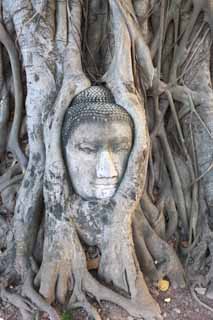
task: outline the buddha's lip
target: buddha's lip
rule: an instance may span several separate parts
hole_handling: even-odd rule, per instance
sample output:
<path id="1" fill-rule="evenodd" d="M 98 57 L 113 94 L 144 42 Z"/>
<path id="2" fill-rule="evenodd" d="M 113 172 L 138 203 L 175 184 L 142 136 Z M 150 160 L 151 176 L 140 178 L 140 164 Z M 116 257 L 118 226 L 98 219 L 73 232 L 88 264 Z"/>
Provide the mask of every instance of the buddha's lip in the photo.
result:
<path id="1" fill-rule="evenodd" d="M 114 183 L 106 182 L 102 183 L 104 182 L 100 182 L 96 183 L 92 183 L 92 185 L 96 186 L 101 187 L 101 186 L 111 188 L 116 188 L 118 184 L 119 183 Z"/>

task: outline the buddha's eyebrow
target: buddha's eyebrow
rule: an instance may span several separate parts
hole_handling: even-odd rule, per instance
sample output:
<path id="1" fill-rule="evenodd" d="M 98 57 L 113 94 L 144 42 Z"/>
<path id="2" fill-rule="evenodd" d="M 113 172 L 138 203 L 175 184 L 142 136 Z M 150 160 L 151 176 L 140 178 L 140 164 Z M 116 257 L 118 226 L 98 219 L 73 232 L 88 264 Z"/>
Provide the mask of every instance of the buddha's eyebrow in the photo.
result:
<path id="1" fill-rule="evenodd" d="M 107 141 L 107 138 L 104 142 L 103 139 L 96 137 L 98 138 L 94 140 L 90 140 L 89 138 L 84 138 L 76 143 L 76 145 L 83 144 L 95 145 L 99 145 L 107 142 L 114 143 L 120 144 L 118 143 L 124 143 L 128 144 L 131 143 L 132 140 L 130 138 L 126 137 L 114 137 L 110 139 Z"/>
<path id="2" fill-rule="evenodd" d="M 104 136 L 104 140 L 102 137 L 97 137 L 94 139 L 89 138 L 91 137 L 83 137 L 79 139 L 80 140 L 75 143 L 75 146 L 79 146 L 84 144 L 86 145 L 95 146 L 93 147 L 99 146 L 103 144 L 109 144 L 107 143 L 114 144 L 122 144 L 131 145 L 132 141 L 133 140 L 129 137 L 126 136 L 116 137 L 117 136 L 109 138 L 105 137 Z"/>
<path id="3" fill-rule="evenodd" d="M 121 143 L 128 143 L 126 144 L 131 143 L 132 140 L 130 138 L 126 137 L 116 137 L 111 139 L 112 142 Z"/>
<path id="4" fill-rule="evenodd" d="M 84 144 L 94 145 L 97 144 L 97 141 L 87 139 L 83 138 L 83 139 L 75 143 L 75 145 L 79 145 Z"/>

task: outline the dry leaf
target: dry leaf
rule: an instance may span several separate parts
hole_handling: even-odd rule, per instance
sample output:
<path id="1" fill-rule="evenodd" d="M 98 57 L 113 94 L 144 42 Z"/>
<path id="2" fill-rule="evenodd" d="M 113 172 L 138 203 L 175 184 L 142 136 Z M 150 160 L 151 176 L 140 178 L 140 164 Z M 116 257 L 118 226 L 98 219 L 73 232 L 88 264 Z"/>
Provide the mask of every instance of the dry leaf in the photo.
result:
<path id="1" fill-rule="evenodd" d="M 160 280 L 158 283 L 158 287 L 160 291 L 164 292 L 168 291 L 170 285 L 169 281 L 165 280 Z"/>
<path id="2" fill-rule="evenodd" d="M 93 270 L 98 269 L 99 266 L 100 258 L 98 257 L 94 259 L 88 259 L 87 262 L 87 266 L 88 270 Z"/>

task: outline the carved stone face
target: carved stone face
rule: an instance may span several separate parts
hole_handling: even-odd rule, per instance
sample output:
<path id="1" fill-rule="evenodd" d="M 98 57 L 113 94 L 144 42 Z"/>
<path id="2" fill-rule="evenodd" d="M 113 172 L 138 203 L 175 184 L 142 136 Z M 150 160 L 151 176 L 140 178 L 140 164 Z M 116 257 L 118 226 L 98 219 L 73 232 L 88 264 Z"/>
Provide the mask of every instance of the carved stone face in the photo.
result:
<path id="1" fill-rule="evenodd" d="M 70 175 L 73 187 L 76 193 L 86 200 L 97 199 L 104 199 L 111 198 L 116 191 L 125 171 L 129 155 L 131 150 L 133 137 L 132 129 L 129 123 L 124 121 L 101 122 L 87 121 L 79 124 L 72 132 L 65 148 L 65 154 L 69 175 Z"/>

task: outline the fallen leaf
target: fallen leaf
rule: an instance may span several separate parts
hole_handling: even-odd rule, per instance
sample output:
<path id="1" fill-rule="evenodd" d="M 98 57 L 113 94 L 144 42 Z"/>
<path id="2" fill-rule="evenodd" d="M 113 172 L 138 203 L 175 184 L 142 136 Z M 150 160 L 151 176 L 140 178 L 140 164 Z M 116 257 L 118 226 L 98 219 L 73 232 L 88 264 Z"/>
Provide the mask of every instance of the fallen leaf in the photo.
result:
<path id="1" fill-rule="evenodd" d="M 169 291 L 168 290 L 170 286 L 170 284 L 168 280 L 160 280 L 158 283 L 158 289 L 163 292 Z"/>
<path id="2" fill-rule="evenodd" d="M 100 258 L 98 257 L 94 259 L 88 259 L 87 262 L 87 266 L 88 270 L 93 270 L 98 269 L 100 261 Z"/>

